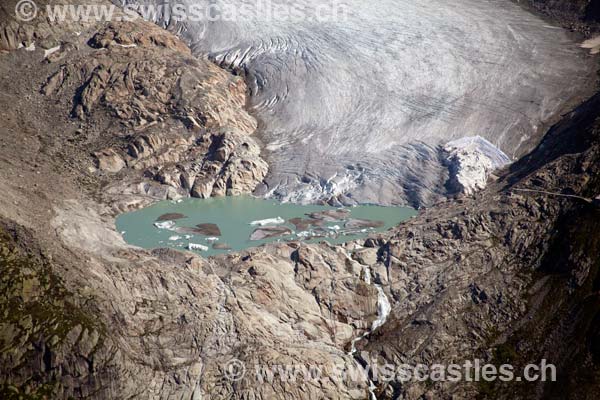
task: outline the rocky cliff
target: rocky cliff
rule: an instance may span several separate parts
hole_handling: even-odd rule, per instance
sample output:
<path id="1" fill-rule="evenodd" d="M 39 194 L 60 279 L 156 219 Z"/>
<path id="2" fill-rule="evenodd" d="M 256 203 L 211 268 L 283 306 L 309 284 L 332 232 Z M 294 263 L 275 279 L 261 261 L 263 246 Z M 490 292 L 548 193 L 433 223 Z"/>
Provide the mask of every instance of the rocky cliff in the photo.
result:
<path id="1" fill-rule="evenodd" d="M 390 232 L 343 246 L 288 244 L 271 245 L 213 259 L 163 249 L 147 251 L 127 246 L 114 228 L 114 213 L 160 199 L 188 195 L 234 194 L 251 191 L 267 170 L 252 134 L 257 124 L 244 110 L 245 87 L 240 79 L 192 56 L 186 46 L 171 34 L 143 22 L 78 26 L 50 26 L 42 18 L 18 28 L 8 18 L 13 2 L 3 6 L 0 94 L 0 398 L 102 398 L 367 399 L 373 392 L 379 398 L 597 398 L 599 351 L 598 269 L 600 265 L 600 210 L 593 200 L 600 192 L 600 97 L 596 96 L 562 118 L 531 153 L 500 173 L 486 189 L 471 196 L 438 204 Z M 339 382 L 326 378 L 308 381 L 263 383 L 250 375 L 238 381 L 224 379 L 227 363 L 234 358 L 247 364 L 352 365 L 377 362 L 444 363 L 478 357 L 493 363 L 511 362 L 518 366 L 546 358 L 558 365 L 559 382 L 544 384 L 499 384 L 408 382 Z M 389 300 L 389 315 L 381 319 L 381 295 Z M 364 360 L 359 352 L 368 351 L 376 360 Z M 375 320 L 382 326 L 369 334 Z"/>
<path id="2" fill-rule="evenodd" d="M 240 77 L 233 76 L 209 62 L 192 57 L 189 48 L 173 35 L 148 22 L 114 22 L 90 26 L 69 22 L 49 24 L 43 14 L 29 24 L 16 25 L 10 18 L 10 5 L 6 5 L 2 42 L 4 50 L 29 49 L 28 73 L 41 78 L 32 83 L 40 86 L 29 90 L 42 93 L 32 101 L 53 105 L 54 109 L 45 111 L 70 118 L 63 134 L 54 136 L 54 145 L 59 152 L 65 147 L 82 150 L 75 168 L 104 181 L 101 190 L 106 202 L 111 202 L 117 211 L 140 206 L 143 202 L 187 196 L 206 197 L 251 193 L 267 174 L 268 166 L 260 156 L 260 148 L 253 136 L 257 121 L 245 111 L 246 85 Z M 19 70 L 20 57 L 11 54 L 5 57 L 5 70 Z M 107 7 L 109 2 L 96 2 Z"/>

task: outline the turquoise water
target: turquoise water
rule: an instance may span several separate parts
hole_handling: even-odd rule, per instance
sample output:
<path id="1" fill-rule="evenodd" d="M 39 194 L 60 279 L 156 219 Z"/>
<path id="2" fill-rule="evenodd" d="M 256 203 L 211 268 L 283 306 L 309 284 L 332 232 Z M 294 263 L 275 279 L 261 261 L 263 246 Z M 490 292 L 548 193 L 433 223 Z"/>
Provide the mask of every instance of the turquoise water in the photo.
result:
<path id="1" fill-rule="evenodd" d="M 417 214 L 414 209 L 398 207 L 359 206 L 342 209 L 327 206 L 287 204 L 246 196 L 203 199 L 188 199 L 177 201 L 164 201 L 140 210 L 120 215 L 116 221 L 117 230 L 122 234 L 127 243 L 149 249 L 164 247 L 179 249 L 191 249 L 207 256 L 242 250 L 270 242 L 296 240 L 315 242 L 325 240 L 331 243 L 340 243 L 366 237 L 371 233 L 384 231 Z M 262 226 L 250 223 L 268 219 L 277 219 L 262 227 L 268 229 L 267 233 L 280 236 L 250 240 L 253 235 L 260 237 L 262 232 L 254 232 Z M 221 235 L 216 234 L 214 225 L 210 231 L 198 232 L 198 224 L 216 224 Z M 316 214 L 311 219 L 307 214 L 325 212 L 336 211 L 331 215 Z M 296 226 L 288 221 L 293 218 L 304 219 Z M 227 247 L 230 249 L 217 249 L 213 247 Z"/>

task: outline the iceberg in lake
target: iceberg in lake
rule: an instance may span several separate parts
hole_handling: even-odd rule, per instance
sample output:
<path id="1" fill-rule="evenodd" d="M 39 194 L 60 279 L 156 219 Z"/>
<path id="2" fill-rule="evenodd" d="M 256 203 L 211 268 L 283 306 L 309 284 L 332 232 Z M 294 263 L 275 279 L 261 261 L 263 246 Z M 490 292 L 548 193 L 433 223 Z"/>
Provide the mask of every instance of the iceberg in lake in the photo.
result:
<path id="1" fill-rule="evenodd" d="M 208 251 L 209 249 L 210 248 L 201 244 L 191 243 L 189 243 L 187 247 L 188 250 L 193 251 Z"/>
<path id="2" fill-rule="evenodd" d="M 175 228 L 175 223 L 176 222 L 168 220 L 170 221 L 155 222 L 154 225 L 156 228 L 160 229 L 164 229 L 171 230 Z"/>
<path id="3" fill-rule="evenodd" d="M 261 220 L 254 221 L 250 223 L 250 225 L 255 226 L 276 225 L 285 223 L 284 219 L 280 217 L 275 217 L 277 218 L 272 218 Z"/>

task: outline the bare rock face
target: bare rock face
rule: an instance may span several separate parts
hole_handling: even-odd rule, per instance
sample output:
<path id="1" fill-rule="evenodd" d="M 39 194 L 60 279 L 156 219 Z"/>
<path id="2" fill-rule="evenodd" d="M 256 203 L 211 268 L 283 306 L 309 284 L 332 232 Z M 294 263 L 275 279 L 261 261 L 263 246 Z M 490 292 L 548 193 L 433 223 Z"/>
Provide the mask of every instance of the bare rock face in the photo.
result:
<path id="1" fill-rule="evenodd" d="M 113 149 L 109 148 L 96 152 L 93 154 L 97 161 L 97 168 L 101 170 L 113 173 L 116 173 L 125 168 L 126 164 L 122 157 Z"/>
<path id="2" fill-rule="evenodd" d="M 172 49 L 184 54 L 190 54 L 189 48 L 183 43 L 170 33 L 152 24 L 115 24 L 111 23 L 94 35 L 89 43 L 93 47 L 97 48 L 124 47 L 138 46 L 145 47 L 157 46 Z M 142 25 L 144 29 L 139 29 Z"/>
<path id="3" fill-rule="evenodd" d="M 121 177 L 118 183 L 109 183 L 104 194 L 113 196 L 126 193 L 130 196 L 126 202 L 140 204 L 136 197 L 169 198 L 193 196 L 202 198 L 249 193 L 262 181 L 268 170 L 268 165 L 260 156 L 260 148 L 252 136 L 257 126 L 256 121 L 244 110 L 246 87 L 242 79 L 231 75 L 212 64 L 192 57 L 188 48 L 178 38 L 150 23 L 140 21 L 133 23 L 109 23 L 95 33 L 89 43 L 76 50 L 63 49 L 61 57 L 48 61 L 54 71 L 46 80 L 41 89 L 42 94 L 54 99 L 73 98 L 72 116 L 86 125 L 92 124 L 102 126 L 106 129 L 102 134 L 88 139 L 92 148 L 98 148 L 93 154 L 95 166 L 101 173 L 112 174 L 119 173 Z M 119 123 L 107 125 L 113 119 Z"/>
<path id="4" fill-rule="evenodd" d="M 252 192 L 258 182 L 262 180 L 268 171 L 268 166 L 260 157 L 260 149 L 254 140 L 239 131 L 223 131 L 210 137 L 210 141 L 206 158 L 202 164 L 189 165 L 188 168 L 179 165 L 173 169 L 166 169 L 161 171 L 161 176 L 176 182 L 178 176 L 183 188 L 189 187 L 192 197 L 206 198 L 214 196 L 236 195 Z"/>
<path id="5" fill-rule="evenodd" d="M 38 9 L 38 17 L 31 21 L 18 21 L 14 19 L 15 15 L 15 10 L 18 0 L 5 0 L 0 5 L 0 54 L 11 51 L 27 48 L 31 49 L 38 48 L 42 50 L 49 50 L 59 45 L 68 37 L 75 36 L 76 32 L 81 32 L 94 26 L 96 22 L 90 21 L 79 21 L 75 22 L 71 20 L 59 23 L 49 19 L 45 9 L 45 4 L 58 4 L 58 1 L 54 1 L 40 0 L 35 2 Z M 115 16 L 119 15 L 118 10 Z"/>

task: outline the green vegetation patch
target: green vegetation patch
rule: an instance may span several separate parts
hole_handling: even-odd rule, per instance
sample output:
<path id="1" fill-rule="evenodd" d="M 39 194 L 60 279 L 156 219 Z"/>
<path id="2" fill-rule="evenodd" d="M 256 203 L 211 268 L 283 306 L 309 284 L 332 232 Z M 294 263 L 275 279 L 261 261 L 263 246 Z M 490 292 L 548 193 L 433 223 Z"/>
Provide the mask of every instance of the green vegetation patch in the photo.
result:
<path id="1" fill-rule="evenodd" d="M 0 228 L 0 386 L 0 399 L 25 399 L 50 398 L 56 387 L 53 376 L 53 367 L 51 357 L 47 354 L 56 353 L 63 346 L 74 346 L 85 333 L 87 342 L 92 338 L 92 349 L 86 358 L 91 359 L 96 350 L 102 345 L 106 330 L 102 323 L 80 307 L 75 301 L 75 296 L 66 289 L 60 277 L 53 272 L 49 261 L 26 255 L 6 232 Z M 4 381 L 10 376 L 11 382 Z"/>

